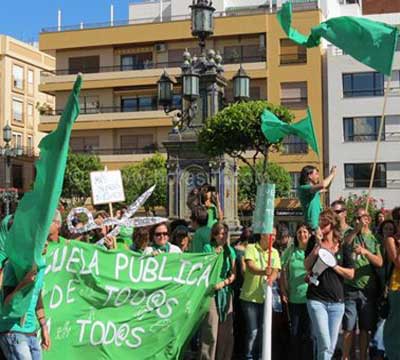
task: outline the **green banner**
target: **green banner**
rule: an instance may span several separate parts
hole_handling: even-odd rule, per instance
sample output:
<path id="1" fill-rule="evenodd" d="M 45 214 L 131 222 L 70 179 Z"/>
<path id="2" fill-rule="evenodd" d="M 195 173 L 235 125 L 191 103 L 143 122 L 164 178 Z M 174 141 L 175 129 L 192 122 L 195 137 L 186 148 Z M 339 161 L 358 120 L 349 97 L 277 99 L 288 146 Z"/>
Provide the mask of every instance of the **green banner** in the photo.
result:
<path id="1" fill-rule="evenodd" d="M 45 359 L 164 359 L 177 359 L 182 358 L 184 347 L 208 310 L 210 300 L 222 266 L 222 257 L 214 254 L 162 254 L 155 257 L 144 257 L 128 251 L 107 251 L 93 245 L 73 241 L 67 246 L 50 246 L 46 260 L 47 264 L 45 280 L 44 299 L 52 343 L 51 350 L 43 353 Z"/>
<path id="2" fill-rule="evenodd" d="M 266 183 L 257 185 L 256 206 L 253 215 L 253 232 L 256 234 L 271 234 L 273 230 L 274 218 L 275 187 L 275 184 L 264 184 Z"/>

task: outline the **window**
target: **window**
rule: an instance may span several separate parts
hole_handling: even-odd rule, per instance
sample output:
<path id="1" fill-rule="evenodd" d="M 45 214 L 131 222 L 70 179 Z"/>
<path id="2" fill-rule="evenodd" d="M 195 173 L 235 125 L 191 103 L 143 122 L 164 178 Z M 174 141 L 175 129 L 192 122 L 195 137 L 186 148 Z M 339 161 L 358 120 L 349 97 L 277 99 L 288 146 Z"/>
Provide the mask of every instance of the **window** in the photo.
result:
<path id="1" fill-rule="evenodd" d="M 153 56 L 152 52 L 145 52 L 147 53 L 142 53 L 131 55 L 125 55 L 121 56 L 121 67 L 122 71 L 135 70 L 145 69 L 150 68 L 152 67 L 153 57 Z"/>
<path id="2" fill-rule="evenodd" d="M 100 108 L 99 100 L 99 96 L 81 96 L 79 100 L 80 102 L 80 109 L 81 113 L 85 114 L 98 113 Z"/>
<path id="3" fill-rule="evenodd" d="M 343 74 L 343 97 L 353 97 L 376 96 L 383 96 L 384 90 L 384 78 L 383 74 L 376 72 L 362 72 L 364 73 L 359 73 Z"/>
<path id="4" fill-rule="evenodd" d="M 285 138 L 282 145 L 282 153 L 285 154 L 301 154 L 308 153 L 308 145 L 305 141 L 294 135 L 290 135 L 286 137 Z"/>
<path id="5" fill-rule="evenodd" d="M 308 98 L 307 91 L 307 82 L 291 82 L 289 83 L 281 83 L 281 104 L 291 109 L 298 109 L 307 107 Z"/>
<path id="6" fill-rule="evenodd" d="M 19 165 L 13 164 L 12 167 L 12 185 L 14 188 L 21 189 L 23 188 L 23 165 Z"/>
<path id="7" fill-rule="evenodd" d="M 280 64 L 282 65 L 307 63 L 307 51 L 306 47 L 297 45 L 289 39 L 281 39 L 280 42 L 281 55 L 280 56 Z"/>
<path id="8" fill-rule="evenodd" d="M 19 100 L 13 99 L 12 102 L 12 108 L 13 116 L 13 120 L 19 122 L 23 122 L 23 102 Z"/>
<path id="9" fill-rule="evenodd" d="M 99 146 L 99 137 L 97 136 L 88 136 L 84 137 L 71 137 L 70 142 L 70 146 L 73 152 L 89 152 L 98 148 Z"/>
<path id="10" fill-rule="evenodd" d="M 357 164 L 345 164 L 345 184 L 346 188 L 368 188 L 371 174 L 372 170 L 372 163 L 361 163 Z M 382 188 L 386 187 L 386 163 L 378 163 L 376 169 L 375 177 L 373 183 L 373 187 Z"/>
<path id="11" fill-rule="evenodd" d="M 27 149 L 29 152 L 32 148 L 33 150 L 34 145 L 33 144 L 33 137 L 32 135 L 28 135 L 27 138 L 27 142 L 26 147 L 27 145 Z"/>
<path id="12" fill-rule="evenodd" d="M 400 142 L 400 115 L 387 115 L 389 116 L 385 116 L 385 122 L 384 126 L 385 126 L 384 130 L 385 134 L 385 140 L 387 141 L 391 141 Z"/>
<path id="13" fill-rule="evenodd" d="M 28 84 L 28 93 L 29 95 L 33 95 L 34 93 L 34 71 L 30 69 L 28 69 L 28 76 L 27 80 Z"/>
<path id="14" fill-rule="evenodd" d="M 158 106 L 157 102 L 157 98 L 153 96 L 145 96 L 141 97 L 125 97 L 121 99 L 121 108 L 122 112 L 131 112 L 142 111 L 157 110 Z"/>
<path id="15" fill-rule="evenodd" d="M 224 61 L 227 64 L 246 62 L 260 62 L 266 60 L 265 49 L 260 48 L 259 45 L 239 45 L 235 46 L 228 46 L 224 47 L 223 55 Z"/>
<path id="16" fill-rule="evenodd" d="M 27 118 L 28 126 L 32 128 L 34 123 L 34 108 L 33 104 L 29 103 L 28 102 L 27 109 Z"/>
<path id="17" fill-rule="evenodd" d="M 22 148 L 23 144 L 22 137 L 23 139 L 23 135 L 22 133 L 14 132 L 12 134 L 12 145 L 15 147 Z"/>
<path id="18" fill-rule="evenodd" d="M 367 117 L 344 118 L 343 121 L 344 137 L 344 141 L 355 142 L 372 141 L 376 141 L 379 131 L 380 119 L 382 118 L 375 116 Z M 382 135 L 382 140 L 385 140 L 385 131 L 384 129 Z M 385 123 L 383 128 L 385 129 Z"/>
<path id="19" fill-rule="evenodd" d="M 24 71 L 23 67 L 13 64 L 13 86 L 15 89 L 22 90 L 24 89 Z"/>
<path id="20" fill-rule="evenodd" d="M 297 189 L 299 188 L 300 184 L 300 172 L 290 172 L 291 182 L 290 198 L 297 198 Z"/>
<path id="21" fill-rule="evenodd" d="M 99 72 L 100 66 L 100 57 L 98 56 L 87 56 L 85 57 L 75 57 L 69 58 L 69 73 L 71 74 L 75 74 L 80 72 L 85 73 L 95 73 Z"/>
<path id="22" fill-rule="evenodd" d="M 121 148 L 123 153 L 136 153 L 140 151 L 143 152 L 152 152 L 155 150 L 155 146 L 153 138 L 153 135 L 149 134 L 145 134 L 143 135 L 122 135 L 120 138 L 120 142 Z"/>

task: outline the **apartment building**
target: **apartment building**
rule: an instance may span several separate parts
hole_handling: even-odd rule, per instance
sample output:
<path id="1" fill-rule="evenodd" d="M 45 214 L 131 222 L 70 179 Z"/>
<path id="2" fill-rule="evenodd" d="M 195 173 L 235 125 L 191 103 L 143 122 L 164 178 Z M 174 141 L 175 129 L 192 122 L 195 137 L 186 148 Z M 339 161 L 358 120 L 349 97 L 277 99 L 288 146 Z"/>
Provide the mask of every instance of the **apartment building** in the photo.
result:
<path id="1" fill-rule="evenodd" d="M 388 78 L 353 59 L 335 47 L 329 46 L 326 53 L 327 123 L 328 158 L 331 165 L 336 164 L 338 168 L 338 175 L 331 187 L 330 196 L 332 200 L 342 196 L 347 196 L 352 193 L 360 194 L 368 190 L 372 166 L 374 159 L 384 99 L 384 91 L 388 84 Z M 382 199 L 385 207 L 390 208 L 400 205 L 400 161 L 399 157 L 400 147 L 400 43 L 398 43 L 388 97 L 385 120 L 376 174 L 373 184 L 372 195 L 378 199 Z M 361 1 L 349 5 L 354 15 L 359 15 L 362 11 L 364 17 L 398 26 L 400 25 L 400 1 Z M 352 15 L 348 6 L 345 14 Z"/>
<path id="2" fill-rule="evenodd" d="M 192 55 L 198 55 L 198 43 L 191 35 L 189 0 L 172 0 L 168 1 L 144 1 L 130 4 L 128 21 L 113 21 L 102 24 L 84 24 L 44 29 L 40 35 L 40 49 L 56 57 L 56 71 L 42 74 L 40 90 L 56 97 L 56 108 L 41 117 L 40 130 L 48 132 L 54 129 L 77 72 L 84 73 L 84 81 L 81 97 L 81 114 L 73 129 L 71 141 L 72 150 L 78 152 L 90 151 L 99 155 L 103 163 L 110 169 L 122 167 L 150 155 L 156 151 L 163 151 L 163 143 L 171 130 L 171 120 L 157 104 L 157 81 L 165 68 L 171 76 L 179 75 L 183 52 L 187 48 Z M 214 36 L 207 40 L 207 48 L 218 50 L 223 56 L 225 73 L 228 83 L 225 95 L 226 101 L 233 101 L 232 78 L 241 64 L 251 78 L 251 99 L 266 99 L 274 103 L 284 105 L 293 110 L 298 121 L 305 116 L 307 105 L 312 109 L 316 131 L 320 143 L 321 155 L 319 159 L 301 139 L 293 137 L 286 139 L 282 153 L 272 155 L 270 160 L 280 163 L 291 172 L 295 184 L 302 166 L 312 163 L 323 171 L 322 64 L 321 48 L 307 49 L 297 46 L 287 39 L 277 22 L 275 13 L 281 2 L 272 1 L 272 7 L 260 0 L 244 1 L 213 1 L 216 8 Z M 319 1 L 293 1 L 295 13 L 293 21 L 299 30 L 305 33 L 322 19 L 324 9 L 319 7 Z M 299 203 L 293 199 L 283 199 L 277 209 L 289 219 L 298 209 Z M 178 88 L 174 99 L 178 107 L 182 101 Z"/>
<path id="3" fill-rule="evenodd" d="M 22 155 L 11 160 L 11 185 L 22 194 L 29 189 L 34 179 L 34 169 L 33 165 L 37 151 L 37 147 L 41 139 L 45 134 L 38 131 L 40 111 L 48 107 L 54 106 L 53 95 L 42 93 L 38 90 L 41 71 L 53 71 L 55 67 L 55 61 L 53 57 L 40 51 L 34 47 L 5 35 L 0 35 L 0 80 L 1 84 L 0 109 L 0 124 L 1 134 L 0 146 L 4 147 L 3 134 L 4 125 L 9 125 L 12 130 L 12 139 L 9 146 L 22 149 Z M 0 158 L 0 188 L 5 188 L 5 159 Z"/>

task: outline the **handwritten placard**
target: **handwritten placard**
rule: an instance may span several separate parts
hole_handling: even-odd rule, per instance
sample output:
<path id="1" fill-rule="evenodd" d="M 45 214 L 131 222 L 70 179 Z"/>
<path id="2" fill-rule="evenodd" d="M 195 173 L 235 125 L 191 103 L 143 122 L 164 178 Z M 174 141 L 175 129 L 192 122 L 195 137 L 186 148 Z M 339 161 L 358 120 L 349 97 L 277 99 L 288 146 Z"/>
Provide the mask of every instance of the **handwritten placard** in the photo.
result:
<path id="1" fill-rule="evenodd" d="M 125 201 L 125 197 L 121 174 L 119 170 L 113 171 L 103 171 L 91 172 L 90 175 L 92 193 L 93 205 L 121 202 Z"/>
<path id="2" fill-rule="evenodd" d="M 256 206 L 253 215 L 253 232 L 256 234 L 271 234 L 273 230 L 274 218 L 275 187 L 275 184 L 261 184 L 257 186 Z"/>

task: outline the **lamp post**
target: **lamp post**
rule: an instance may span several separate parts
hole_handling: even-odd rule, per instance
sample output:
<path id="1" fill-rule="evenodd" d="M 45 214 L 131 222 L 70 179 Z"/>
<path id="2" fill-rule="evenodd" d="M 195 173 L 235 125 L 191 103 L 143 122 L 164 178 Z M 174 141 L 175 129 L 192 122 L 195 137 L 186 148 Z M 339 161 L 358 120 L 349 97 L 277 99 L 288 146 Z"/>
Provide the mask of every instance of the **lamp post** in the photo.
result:
<path id="1" fill-rule="evenodd" d="M 175 79 L 171 78 L 165 69 L 158 82 L 158 104 L 163 107 L 166 114 L 174 113 L 172 122 L 174 128 L 164 143 L 168 156 L 167 164 L 168 174 L 168 213 L 171 218 L 181 218 L 188 217 L 188 208 L 186 202 L 188 194 L 194 188 L 206 183 L 213 185 L 221 196 L 221 204 L 223 208 L 227 223 L 237 224 L 237 170 L 233 160 L 224 155 L 215 159 L 210 159 L 199 151 L 197 144 L 197 129 L 201 128 L 207 118 L 212 117 L 222 109 L 227 81 L 224 76 L 223 58 L 218 52 L 211 49 L 206 50 L 206 39 L 214 34 L 214 21 L 213 16 L 215 9 L 209 0 L 193 0 L 191 7 L 191 25 L 192 35 L 199 39 L 199 51 L 197 55 L 191 54 L 188 50 L 184 50 L 180 76 Z M 234 95 L 235 101 L 241 101 L 249 99 L 250 78 L 241 66 L 233 81 Z M 179 86 L 182 99 L 182 106 L 174 106 L 174 87 Z"/>
<path id="2" fill-rule="evenodd" d="M 11 179 L 11 159 L 22 155 L 24 150 L 20 147 L 11 147 L 10 143 L 12 139 L 12 129 L 7 123 L 3 129 L 3 140 L 5 144 L 3 148 L 0 148 L 0 155 L 4 157 L 5 163 L 5 188 L 1 192 L 0 197 L 5 204 L 5 212 L 8 216 L 10 212 L 10 203 L 17 201 L 18 197 L 17 191 L 12 188 Z"/>

